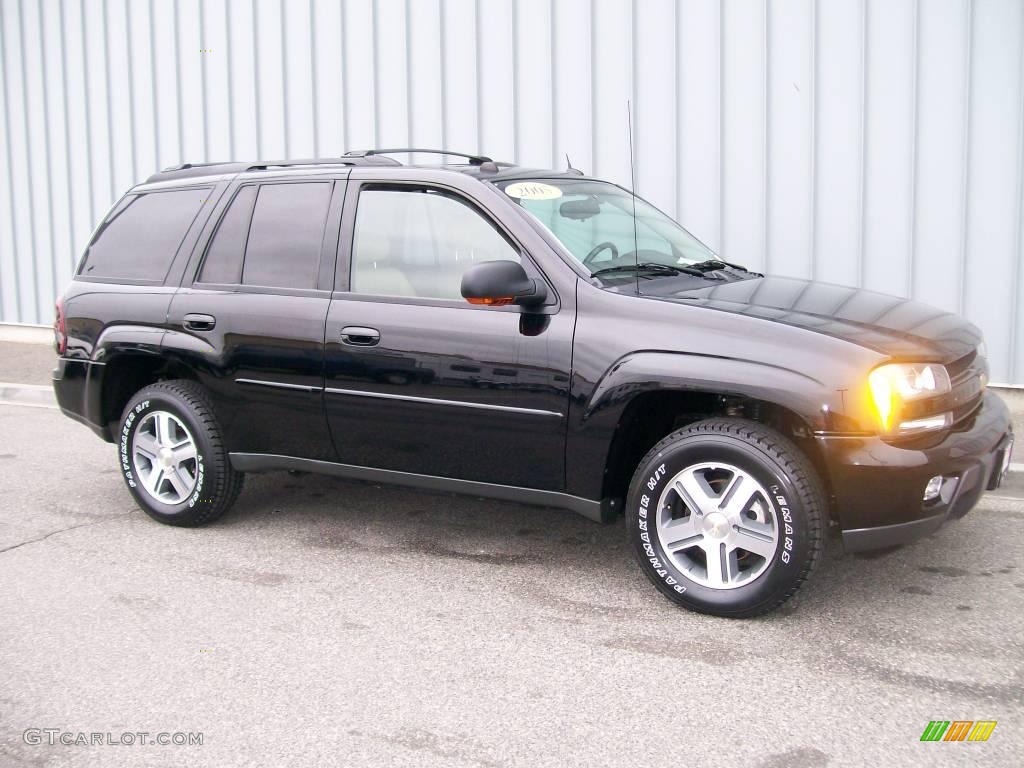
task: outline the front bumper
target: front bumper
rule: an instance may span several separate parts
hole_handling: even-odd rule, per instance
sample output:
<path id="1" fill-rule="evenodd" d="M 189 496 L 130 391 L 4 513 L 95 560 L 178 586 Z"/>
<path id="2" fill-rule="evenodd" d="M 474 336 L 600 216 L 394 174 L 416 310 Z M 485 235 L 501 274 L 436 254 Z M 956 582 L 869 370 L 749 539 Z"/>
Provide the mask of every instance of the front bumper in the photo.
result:
<path id="1" fill-rule="evenodd" d="M 848 551 L 862 551 L 907 543 L 932 533 L 949 519 L 962 517 L 974 507 L 983 492 L 995 488 L 1001 482 L 1013 436 L 1010 415 L 1003 401 L 992 392 L 986 392 L 979 410 L 951 431 L 939 437 L 918 438 L 910 443 L 894 444 L 875 436 L 818 436 L 817 441 L 826 463 L 840 523 L 844 548 Z M 922 500 L 927 480 L 937 475 L 946 478 L 940 498 L 930 502 Z"/>

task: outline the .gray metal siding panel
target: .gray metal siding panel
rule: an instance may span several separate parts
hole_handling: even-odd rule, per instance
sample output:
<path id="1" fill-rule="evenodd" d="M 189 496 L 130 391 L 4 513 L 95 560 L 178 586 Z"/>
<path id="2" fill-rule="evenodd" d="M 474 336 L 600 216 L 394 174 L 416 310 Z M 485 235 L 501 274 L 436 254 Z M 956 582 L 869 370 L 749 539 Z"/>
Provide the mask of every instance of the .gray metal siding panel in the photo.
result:
<path id="1" fill-rule="evenodd" d="M 563 165 L 565 154 L 585 170 L 629 184 L 626 101 L 633 101 L 637 189 L 733 260 L 781 273 L 864 285 L 962 311 L 987 333 L 994 380 L 1024 385 L 1024 5 L 1017 0 L 790 0 L 344 0 L 41 0 L 0 0 L 0 134 L 6 178 L 0 186 L 0 321 L 44 324 L 97 218 L 127 187 L 157 168 L 187 161 L 326 155 L 375 144 L 445 145 L 537 165 Z"/>

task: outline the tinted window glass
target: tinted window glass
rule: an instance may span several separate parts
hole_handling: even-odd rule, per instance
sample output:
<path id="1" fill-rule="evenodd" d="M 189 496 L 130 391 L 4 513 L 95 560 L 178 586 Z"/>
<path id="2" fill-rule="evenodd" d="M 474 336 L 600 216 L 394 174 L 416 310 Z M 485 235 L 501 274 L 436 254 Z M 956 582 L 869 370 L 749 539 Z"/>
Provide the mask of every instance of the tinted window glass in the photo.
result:
<path id="1" fill-rule="evenodd" d="M 364 190 L 359 197 L 354 237 L 351 290 L 357 293 L 450 299 L 461 300 L 461 278 L 466 269 L 480 261 L 501 260 L 520 261 L 518 253 L 484 216 L 460 198 L 436 191 L 419 189 L 407 191 L 385 190 Z"/>
<path id="2" fill-rule="evenodd" d="M 269 184 L 260 186 L 251 223 L 245 257 L 242 283 L 249 285 L 295 288 L 316 288 L 321 246 L 332 187 L 331 182 L 308 183 Z"/>
<path id="3" fill-rule="evenodd" d="M 256 197 L 257 187 L 247 186 L 241 188 L 221 220 L 207 252 L 199 280 L 206 283 L 235 284 L 241 282 L 242 260 L 248 235 L 253 203 Z"/>
<path id="4" fill-rule="evenodd" d="M 179 247 L 188 230 L 210 193 L 210 188 L 147 193 L 128 197 L 112 212 L 90 245 L 79 274 L 83 276 L 138 280 L 163 280 Z"/>

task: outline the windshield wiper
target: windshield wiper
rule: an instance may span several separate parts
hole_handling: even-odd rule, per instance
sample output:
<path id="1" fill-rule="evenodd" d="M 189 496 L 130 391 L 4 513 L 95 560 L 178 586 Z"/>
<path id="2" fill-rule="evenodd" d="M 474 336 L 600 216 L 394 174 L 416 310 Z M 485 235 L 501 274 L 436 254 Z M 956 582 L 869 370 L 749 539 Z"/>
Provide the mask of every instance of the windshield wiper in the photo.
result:
<path id="1" fill-rule="evenodd" d="M 636 264 L 625 264 L 598 270 L 591 274 L 591 277 L 625 271 L 642 271 L 666 274 L 666 275 L 687 274 L 702 277 L 706 277 L 704 273 L 689 266 L 675 266 L 652 262 L 643 262 Z"/>
<path id="2" fill-rule="evenodd" d="M 724 268 L 730 268 L 734 270 L 745 272 L 752 275 L 763 276 L 761 273 L 754 272 L 743 266 L 717 259 L 710 259 L 704 261 L 688 265 L 688 268 L 701 274 L 712 271 Z"/>

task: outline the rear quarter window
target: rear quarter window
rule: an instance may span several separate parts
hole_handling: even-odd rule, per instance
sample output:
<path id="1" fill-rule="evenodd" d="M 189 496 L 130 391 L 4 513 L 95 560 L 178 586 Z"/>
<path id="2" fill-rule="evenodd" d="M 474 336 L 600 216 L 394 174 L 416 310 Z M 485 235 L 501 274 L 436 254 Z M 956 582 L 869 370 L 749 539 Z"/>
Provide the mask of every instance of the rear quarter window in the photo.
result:
<path id="1" fill-rule="evenodd" d="M 257 186 L 244 186 L 239 191 L 221 220 L 207 251 L 198 282 L 217 284 L 236 284 L 240 282 L 243 257 L 247 241 L 253 206 L 257 192 Z"/>
<path id="2" fill-rule="evenodd" d="M 212 188 L 191 188 L 126 196 L 110 214 L 90 244 L 79 272 L 79 276 L 113 279 L 159 281 L 164 279 L 179 248 L 196 217 L 209 197 Z"/>

